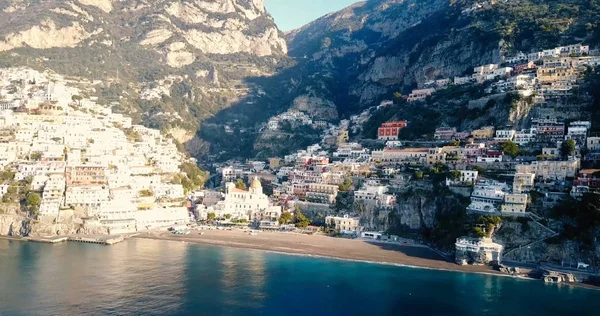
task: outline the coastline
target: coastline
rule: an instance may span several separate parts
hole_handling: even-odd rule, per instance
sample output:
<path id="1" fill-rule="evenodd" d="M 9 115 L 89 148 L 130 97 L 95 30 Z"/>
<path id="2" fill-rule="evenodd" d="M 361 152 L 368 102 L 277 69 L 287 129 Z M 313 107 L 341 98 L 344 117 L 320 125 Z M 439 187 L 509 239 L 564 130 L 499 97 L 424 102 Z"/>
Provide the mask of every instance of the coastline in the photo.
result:
<path id="1" fill-rule="evenodd" d="M 306 235 L 290 233 L 268 232 L 262 232 L 255 236 L 239 231 L 204 231 L 202 236 L 197 230 L 188 235 L 174 235 L 169 232 L 150 232 L 139 235 L 133 238 L 182 242 L 234 248 L 250 249 L 282 254 L 320 258 L 336 259 L 347 261 L 435 270 L 492 275 L 510 277 L 515 277 L 496 270 L 488 266 L 462 266 L 448 261 L 439 254 L 426 246 L 418 244 L 400 244 L 373 242 L 362 240 L 354 240 L 315 235 Z"/>
<path id="2" fill-rule="evenodd" d="M 228 231 L 210 230 L 200 231 L 194 230 L 188 235 L 175 235 L 170 232 L 162 231 L 153 231 L 131 235 L 127 239 L 134 238 L 176 242 L 242 249 L 248 249 L 280 254 L 317 258 L 331 259 L 355 262 L 431 270 L 507 277 L 524 280 L 543 282 L 538 279 L 512 275 L 496 270 L 489 266 L 463 266 L 447 260 L 438 253 L 430 248 L 420 244 L 401 244 L 338 238 L 320 235 L 306 235 L 293 233 L 271 232 L 261 232 L 254 236 L 239 230 Z M 600 287 L 584 283 L 577 282 L 559 284 L 596 290 L 600 290 Z M 38 242 L 27 238 L 6 236 L 0 235 L 0 240 L 5 240 L 27 242 Z"/>
<path id="3" fill-rule="evenodd" d="M 255 236 L 251 236 L 241 231 L 201 231 L 205 234 L 200 235 L 199 231 L 193 231 L 188 235 L 174 235 L 169 232 L 158 232 L 154 231 L 138 235 L 132 238 L 191 243 L 195 244 L 242 249 L 249 249 L 279 254 L 308 257 L 340 260 L 354 262 L 431 270 L 505 277 L 543 283 L 538 279 L 521 276 L 510 275 L 496 270 L 489 266 L 461 266 L 447 260 L 429 247 L 419 244 L 395 244 L 346 239 L 317 235 L 305 235 L 292 233 L 270 232 L 262 232 Z M 575 282 L 558 284 L 600 291 L 600 287 L 585 283 Z M 282 246 L 286 243 L 293 243 L 293 247 Z"/>

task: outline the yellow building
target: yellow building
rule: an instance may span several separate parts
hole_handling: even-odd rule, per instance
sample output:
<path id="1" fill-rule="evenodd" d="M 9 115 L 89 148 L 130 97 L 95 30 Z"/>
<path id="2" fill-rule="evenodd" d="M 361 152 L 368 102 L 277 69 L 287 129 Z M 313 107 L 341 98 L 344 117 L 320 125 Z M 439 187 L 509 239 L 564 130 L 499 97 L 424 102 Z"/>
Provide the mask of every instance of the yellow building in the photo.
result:
<path id="1" fill-rule="evenodd" d="M 446 155 L 447 155 L 442 148 L 432 148 L 428 150 L 427 159 L 427 163 L 431 165 L 438 163 L 446 164 Z"/>
<path id="2" fill-rule="evenodd" d="M 547 84 L 556 82 L 561 81 L 572 82 L 576 82 L 578 78 L 579 74 L 574 68 L 568 67 L 549 67 L 547 68 L 543 67 L 537 69 L 537 78 L 540 84 Z"/>
<path id="3" fill-rule="evenodd" d="M 474 139 L 490 139 L 494 137 L 494 127 L 488 126 L 489 127 L 484 127 L 480 129 L 472 130 L 471 134 Z"/>

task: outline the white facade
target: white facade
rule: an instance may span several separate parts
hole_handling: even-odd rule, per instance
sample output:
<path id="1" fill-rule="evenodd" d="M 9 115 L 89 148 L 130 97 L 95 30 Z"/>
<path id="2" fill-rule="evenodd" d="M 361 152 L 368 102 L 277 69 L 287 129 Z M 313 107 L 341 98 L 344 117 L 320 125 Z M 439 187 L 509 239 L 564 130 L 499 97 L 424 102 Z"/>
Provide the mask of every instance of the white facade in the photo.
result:
<path id="1" fill-rule="evenodd" d="M 65 199 L 65 204 L 69 206 L 79 207 L 83 207 L 98 208 L 109 201 L 109 191 L 106 187 L 102 186 L 70 186 L 66 188 Z"/>
<path id="2" fill-rule="evenodd" d="M 526 145 L 532 142 L 535 142 L 536 138 L 536 130 L 533 128 L 529 129 L 518 131 L 515 133 L 513 141 L 517 144 L 523 146 L 521 145 Z"/>
<path id="3" fill-rule="evenodd" d="M 421 101 L 426 99 L 426 97 L 434 93 L 436 89 L 432 88 L 429 88 L 425 89 L 416 89 L 411 92 L 408 97 L 407 100 L 409 102 Z"/>
<path id="4" fill-rule="evenodd" d="M 514 138 L 516 134 L 516 131 L 514 130 L 496 130 L 496 135 L 495 139 L 501 141 L 512 141 Z"/>
<path id="5" fill-rule="evenodd" d="M 148 210 L 141 210 L 134 213 L 138 231 L 146 229 L 176 225 L 183 225 L 189 223 L 191 220 L 188 210 L 184 207 L 164 207 L 162 208 L 158 207 Z"/>
<path id="6" fill-rule="evenodd" d="M 500 263 L 502 259 L 502 254 L 504 247 L 501 245 L 493 242 L 491 238 L 476 238 L 462 237 L 457 239 L 455 246 L 457 257 L 457 261 L 464 255 L 469 255 L 477 258 L 484 263 L 496 262 Z M 467 262 L 457 262 L 460 264 L 464 264 Z"/>
<path id="7" fill-rule="evenodd" d="M 235 219 L 244 219 L 251 220 L 255 217 L 257 213 L 272 212 L 277 212 L 281 213 L 281 207 L 271 207 L 268 196 L 263 193 L 261 182 L 256 178 L 252 181 L 249 191 L 235 188 L 235 184 L 230 182 L 226 184 L 227 190 L 225 196 L 225 200 L 219 203 L 216 209 L 223 216 L 228 214 Z"/>

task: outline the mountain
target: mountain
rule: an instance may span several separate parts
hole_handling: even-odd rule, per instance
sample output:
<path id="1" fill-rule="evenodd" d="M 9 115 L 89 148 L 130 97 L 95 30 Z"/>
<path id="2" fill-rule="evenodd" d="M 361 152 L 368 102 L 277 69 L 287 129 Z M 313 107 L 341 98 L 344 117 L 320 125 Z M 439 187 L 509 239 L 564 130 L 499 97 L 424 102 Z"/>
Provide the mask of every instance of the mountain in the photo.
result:
<path id="1" fill-rule="evenodd" d="M 575 43 L 584 43 L 594 47 L 600 43 L 600 25 L 596 18 L 600 12 L 598 1 L 580 0 L 512 0 L 479 2 L 470 0 L 371 0 L 357 3 L 337 12 L 326 15 L 296 30 L 286 33 L 289 50 L 288 54 L 295 61 L 274 76 L 257 80 L 271 99 L 263 99 L 261 113 L 248 112 L 242 116 L 252 118 L 248 123 L 238 116 L 247 109 L 242 106 L 223 111 L 217 116 L 220 122 L 238 122 L 241 129 L 266 120 L 271 116 L 290 108 L 315 110 L 324 108 L 336 115 L 326 115 L 324 119 L 335 120 L 347 117 L 365 108 L 393 98 L 395 92 L 407 94 L 413 89 L 423 87 L 424 83 L 431 80 L 471 74 L 474 67 L 491 63 L 501 63 L 503 57 L 522 51 L 527 53 Z M 255 137 L 243 134 L 244 152 L 266 156 L 294 148 L 293 144 L 304 143 L 283 135 L 262 135 Z M 493 121 L 500 123 L 516 119 L 518 124 L 526 119 L 500 106 L 487 114 L 483 109 L 482 119 L 473 118 L 466 126 L 473 127 Z M 441 118 L 436 123 L 456 124 L 464 120 L 460 113 L 470 112 L 467 107 L 458 108 L 452 104 L 464 105 L 470 95 L 465 94 L 463 99 L 446 106 L 443 112 L 433 114 Z M 420 108 L 416 107 L 398 118 L 412 120 L 416 114 L 418 121 L 428 121 Z M 232 139 L 221 133 L 220 137 L 230 143 Z M 226 151 L 227 146 L 215 146 Z"/>
<path id="2" fill-rule="evenodd" d="M 263 0 L 5 0 L 0 3 L 0 67 L 28 66 L 37 69 L 48 69 L 67 76 L 93 79 L 95 84 L 90 93 L 98 96 L 101 103 L 112 104 L 150 126 L 170 128 L 179 132 L 182 141 L 187 141 L 199 127 L 201 120 L 208 118 L 239 99 L 249 97 L 250 88 L 241 81 L 248 76 L 272 75 L 281 61 L 286 59 L 287 47 L 283 34 L 278 30 L 271 17 L 265 10 Z"/>
<path id="3" fill-rule="evenodd" d="M 327 15 L 287 35 L 290 56 L 305 59 L 313 68 L 320 70 L 321 78 L 334 77 L 343 84 L 332 86 L 328 95 L 342 113 L 379 102 L 383 97 L 391 98 L 392 91 L 409 92 L 413 88 L 422 86 L 425 81 L 469 74 L 475 66 L 501 61 L 501 56 L 507 56 L 517 51 L 531 52 L 567 44 L 583 42 L 594 45 L 600 41 L 600 26 L 595 18 L 600 11 L 598 1 L 576 0 L 523 0 L 487 1 L 480 3 L 473 1 L 426 0 L 422 1 L 400 0 L 372 0 L 358 3 L 338 12 Z"/>
<path id="4" fill-rule="evenodd" d="M 298 109 L 316 120 L 336 121 L 393 96 L 394 92 L 406 94 L 430 80 L 470 74 L 474 66 L 501 62 L 501 58 L 519 51 L 528 52 L 580 42 L 594 46 L 600 44 L 600 6 L 597 0 L 497 0 L 481 2 L 469 0 L 374 0 L 359 2 L 340 11 L 329 14 L 285 35 L 277 29 L 261 0 L 66 0 L 8 0 L 0 3 L 0 67 L 24 65 L 40 69 L 47 68 L 66 75 L 91 79 L 95 82 L 89 93 L 149 126 L 168 129 L 197 157 L 209 152 L 211 160 L 281 154 L 313 141 L 320 131 L 311 129 L 290 129 L 290 133 L 272 134 L 261 132 L 265 122 L 290 108 Z M 450 103 L 439 116 L 453 123 L 461 121 L 460 112 Z"/>

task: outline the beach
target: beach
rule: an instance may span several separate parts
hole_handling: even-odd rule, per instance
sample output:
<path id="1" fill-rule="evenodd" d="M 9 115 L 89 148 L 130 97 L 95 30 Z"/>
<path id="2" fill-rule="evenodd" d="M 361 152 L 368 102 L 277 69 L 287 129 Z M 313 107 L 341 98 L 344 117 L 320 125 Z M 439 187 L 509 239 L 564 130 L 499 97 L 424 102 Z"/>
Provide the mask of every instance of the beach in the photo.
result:
<path id="1" fill-rule="evenodd" d="M 255 235 L 239 230 L 207 230 L 199 231 L 193 230 L 189 235 L 175 235 L 169 232 L 153 232 L 143 233 L 133 238 L 140 238 L 175 241 L 228 247 L 252 249 L 298 255 L 327 257 L 348 260 L 426 268 L 442 270 L 477 273 L 487 273 L 499 275 L 506 275 L 487 266 L 462 266 L 446 260 L 439 254 L 424 245 L 416 244 L 403 244 L 352 239 L 337 238 L 319 235 L 307 235 L 294 233 L 272 232 L 261 232 Z"/>

